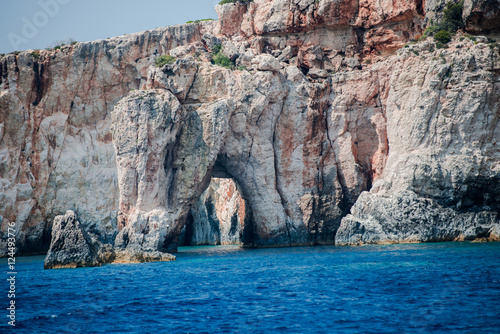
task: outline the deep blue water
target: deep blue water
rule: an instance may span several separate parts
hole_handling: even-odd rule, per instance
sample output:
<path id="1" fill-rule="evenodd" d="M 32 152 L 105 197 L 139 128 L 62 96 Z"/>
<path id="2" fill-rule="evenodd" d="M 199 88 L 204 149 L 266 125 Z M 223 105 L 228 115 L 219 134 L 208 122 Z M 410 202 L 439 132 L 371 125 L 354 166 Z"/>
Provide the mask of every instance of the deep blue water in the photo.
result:
<path id="1" fill-rule="evenodd" d="M 14 331 L 6 326 L 7 318 L 0 324 L 0 333 L 415 333 L 500 333 L 500 243 L 437 243 L 426 244 L 350 247 L 310 247 L 246 250 L 231 246 L 205 247 L 183 247 L 174 262 L 126 265 L 113 264 L 98 268 L 43 270 L 43 257 L 19 258 L 17 266 L 17 325 Z M 4 260 L 0 265 L 7 267 Z"/>

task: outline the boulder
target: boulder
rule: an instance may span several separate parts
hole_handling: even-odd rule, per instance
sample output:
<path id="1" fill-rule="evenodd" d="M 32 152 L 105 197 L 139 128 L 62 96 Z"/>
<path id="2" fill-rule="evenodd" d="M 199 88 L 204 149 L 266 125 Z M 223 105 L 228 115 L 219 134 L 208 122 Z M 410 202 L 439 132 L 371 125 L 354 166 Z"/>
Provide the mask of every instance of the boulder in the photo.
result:
<path id="1" fill-rule="evenodd" d="M 51 245 L 45 260 L 44 267 L 46 269 L 89 267 L 101 266 L 102 264 L 111 262 L 114 258 L 114 253 L 112 247 L 106 244 L 102 244 L 96 239 L 91 237 L 84 229 L 80 223 L 77 216 L 74 211 L 68 210 L 65 215 L 56 216 L 53 224 Z"/>
<path id="2" fill-rule="evenodd" d="M 253 59 L 252 62 L 256 67 L 258 70 L 263 71 L 278 71 L 282 68 L 278 60 L 272 56 L 268 54 L 261 54 Z"/>

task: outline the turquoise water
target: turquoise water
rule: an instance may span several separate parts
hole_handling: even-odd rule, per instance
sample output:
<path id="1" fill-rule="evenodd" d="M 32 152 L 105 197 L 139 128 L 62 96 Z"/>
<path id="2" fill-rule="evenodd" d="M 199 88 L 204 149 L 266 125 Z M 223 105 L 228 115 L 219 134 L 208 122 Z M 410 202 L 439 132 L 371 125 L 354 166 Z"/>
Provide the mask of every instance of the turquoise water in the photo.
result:
<path id="1" fill-rule="evenodd" d="M 351 247 L 310 247 L 250 250 L 229 246 L 182 248 L 175 262 L 128 265 L 116 264 L 95 268 L 43 270 L 43 257 L 19 258 L 17 266 L 17 325 L 14 331 L 6 326 L 7 319 L 0 324 L 0 332 L 5 333 L 400 333 L 500 333 L 500 243 L 473 244 L 469 243 L 425 244 Z M 4 260 L 0 265 L 7 267 Z"/>

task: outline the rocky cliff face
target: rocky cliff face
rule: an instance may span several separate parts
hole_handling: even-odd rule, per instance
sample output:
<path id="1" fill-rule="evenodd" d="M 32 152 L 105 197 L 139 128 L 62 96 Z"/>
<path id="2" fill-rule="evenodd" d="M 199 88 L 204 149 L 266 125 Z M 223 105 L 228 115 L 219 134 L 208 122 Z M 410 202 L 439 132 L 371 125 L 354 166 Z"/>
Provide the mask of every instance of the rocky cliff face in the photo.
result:
<path id="1" fill-rule="evenodd" d="M 432 53 L 433 45 L 429 42 L 420 43 L 400 52 L 391 77 L 391 85 L 386 104 L 387 132 L 390 149 L 383 175 L 375 182 L 370 193 L 360 197 L 342 224 L 336 243 L 345 244 L 364 242 L 363 235 L 370 232 L 360 233 L 359 229 L 367 228 L 374 222 L 382 222 L 381 228 L 394 230 L 390 235 L 380 237 L 382 242 L 450 240 L 471 239 L 481 236 L 499 239 L 498 226 L 500 207 L 500 151 L 498 144 L 500 133 L 498 122 L 500 114 L 499 104 L 500 88 L 500 60 L 497 47 L 468 39 L 459 39 L 447 49 Z M 408 228 L 408 232 L 395 233 L 398 229 L 395 225 Z M 409 228 L 411 222 L 418 222 L 418 227 Z M 404 211 L 408 214 L 396 218 Z M 475 233 L 465 232 L 471 228 Z M 437 57 L 426 56 L 434 53 Z"/>
<path id="2" fill-rule="evenodd" d="M 73 208 L 86 230 L 120 250 L 168 251 L 176 248 L 187 221 L 201 221 L 201 216 L 213 216 L 206 204 L 215 208 L 220 221 L 232 221 L 236 208 L 228 195 L 230 210 L 213 196 L 220 190 L 209 188 L 211 177 L 230 177 L 236 182 L 245 204 L 237 219 L 241 243 L 247 246 L 269 246 L 474 239 L 498 237 L 498 216 L 500 209 L 499 91 L 500 61 L 498 46 L 483 38 L 473 41 L 457 37 L 448 49 L 437 49 L 432 39 L 402 48 L 411 39 L 419 38 L 427 21 L 438 18 L 444 1 L 335 1 L 258 0 L 252 3 L 217 6 L 220 21 L 178 26 L 67 47 L 55 52 L 41 51 L 37 60 L 29 52 L 3 57 L 0 61 L 0 214 L 3 232 L 10 221 L 17 221 L 19 246 L 22 253 L 44 251 L 54 216 Z M 488 1 L 465 1 L 466 29 L 496 36 L 496 11 Z M 218 44 L 238 70 L 226 69 L 209 62 Z M 152 64 L 156 56 L 165 54 L 177 57 L 175 62 L 156 69 Z M 411 228 L 420 215 L 417 207 L 428 214 L 419 228 Z"/>
<path id="3" fill-rule="evenodd" d="M 116 161 L 112 140 L 110 112 L 116 103 L 131 90 L 140 88 L 146 83 L 148 70 L 156 55 L 162 54 L 175 47 L 200 39 L 202 34 L 200 25 L 187 25 L 154 30 L 110 39 L 67 46 L 57 51 L 39 51 L 39 57 L 29 51 L 16 55 L 7 55 L 0 59 L 0 211 L 1 231 L 5 234 L 8 222 L 16 221 L 19 252 L 23 254 L 46 252 L 49 245 L 53 218 L 71 208 L 77 213 L 81 222 L 85 227 L 99 235 L 107 242 L 112 242 L 116 234 L 119 195 Z"/>

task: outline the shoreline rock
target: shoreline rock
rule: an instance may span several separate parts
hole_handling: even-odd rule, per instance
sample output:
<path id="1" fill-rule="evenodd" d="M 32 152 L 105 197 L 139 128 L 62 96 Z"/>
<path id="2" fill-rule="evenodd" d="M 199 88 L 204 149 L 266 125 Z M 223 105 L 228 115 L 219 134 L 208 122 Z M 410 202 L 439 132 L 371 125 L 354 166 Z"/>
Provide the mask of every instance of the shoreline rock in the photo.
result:
<path id="1" fill-rule="evenodd" d="M 84 267 L 96 267 L 111 263 L 135 263 L 161 261 L 170 261 L 175 260 L 175 256 L 167 253 L 163 253 L 156 251 L 144 252 L 139 249 L 115 250 L 110 244 L 103 244 L 93 236 L 89 235 L 81 225 L 75 212 L 68 209 L 65 215 L 57 216 L 54 220 L 51 243 L 49 251 L 46 256 L 44 263 L 44 269 L 58 269 Z"/>
<path id="2" fill-rule="evenodd" d="M 362 193 L 358 200 L 351 210 L 350 214 L 343 219 L 336 236 L 335 245 L 389 244 L 398 243 L 417 243 L 451 241 L 500 241 L 500 225 L 498 213 L 488 212 L 477 212 L 459 213 L 449 208 L 444 208 L 431 199 L 418 197 L 414 192 L 406 191 L 386 197 L 366 192 Z"/>
<path id="3" fill-rule="evenodd" d="M 65 215 L 58 216 L 54 219 L 51 244 L 44 263 L 44 269 L 68 268 L 85 267 L 95 267 L 111 261 L 114 257 L 114 253 L 110 245 L 104 245 L 94 238 L 91 237 L 83 228 L 78 220 L 78 218 L 74 211 L 68 210 Z"/>

